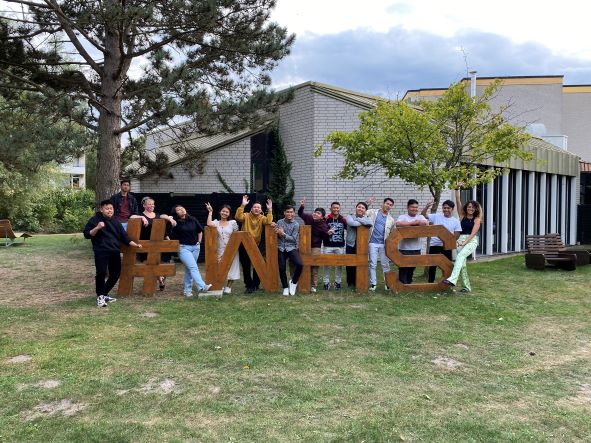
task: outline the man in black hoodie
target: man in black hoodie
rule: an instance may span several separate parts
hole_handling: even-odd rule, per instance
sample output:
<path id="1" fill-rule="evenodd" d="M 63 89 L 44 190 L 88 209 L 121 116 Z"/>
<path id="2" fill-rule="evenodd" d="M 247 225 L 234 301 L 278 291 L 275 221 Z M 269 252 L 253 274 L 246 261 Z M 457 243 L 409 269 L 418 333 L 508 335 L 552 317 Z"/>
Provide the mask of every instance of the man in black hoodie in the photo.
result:
<path id="1" fill-rule="evenodd" d="M 105 200 L 100 203 L 100 211 L 95 214 L 88 222 L 85 227 L 83 233 L 85 238 L 91 239 L 95 258 L 96 275 L 95 279 L 96 285 L 97 307 L 106 307 L 108 302 L 117 300 L 107 294 L 114 287 L 118 280 L 121 272 L 121 265 L 120 246 L 122 242 L 131 246 L 141 248 L 142 246 L 130 240 L 122 224 L 113 217 L 114 211 L 114 207 L 111 200 Z M 107 280 L 107 269 L 109 275 Z"/>

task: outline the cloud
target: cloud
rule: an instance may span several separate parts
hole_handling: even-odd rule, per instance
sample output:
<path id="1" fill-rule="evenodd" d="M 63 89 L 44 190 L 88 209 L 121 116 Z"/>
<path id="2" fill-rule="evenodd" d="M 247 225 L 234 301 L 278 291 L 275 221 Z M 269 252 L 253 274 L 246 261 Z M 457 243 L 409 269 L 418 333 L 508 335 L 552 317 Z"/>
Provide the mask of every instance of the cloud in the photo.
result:
<path id="1" fill-rule="evenodd" d="M 409 31 L 397 26 L 384 33 L 363 29 L 353 30 L 331 35 L 318 35 L 306 34 L 297 39 L 290 56 L 282 61 L 273 75 L 274 86 L 280 88 L 311 80 L 391 98 L 403 95 L 408 89 L 433 88 L 443 88 L 467 75 L 467 64 L 482 77 L 505 76 L 565 75 L 565 84 L 589 84 L 591 76 L 591 64 L 587 60 L 553 54 L 551 50 L 538 43 L 516 43 L 500 35 L 470 30 L 460 32 L 451 37 L 445 37 L 420 31 Z"/>

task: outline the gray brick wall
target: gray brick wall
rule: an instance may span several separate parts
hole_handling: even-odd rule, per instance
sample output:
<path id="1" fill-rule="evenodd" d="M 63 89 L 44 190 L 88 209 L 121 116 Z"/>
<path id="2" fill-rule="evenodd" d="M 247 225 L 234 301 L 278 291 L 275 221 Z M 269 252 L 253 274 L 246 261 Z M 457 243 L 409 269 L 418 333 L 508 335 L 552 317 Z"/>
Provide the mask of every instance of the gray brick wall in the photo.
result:
<path id="1" fill-rule="evenodd" d="M 250 137 L 209 153 L 206 158 L 204 174 L 192 174 L 179 164 L 171 168 L 172 178 L 152 176 L 141 179 L 141 185 L 137 185 L 135 179 L 132 184 L 132 190 L 145 193 L 154 192 L 201 193 L 226 192 L 217 177 L 216 170 L 218 170 L 228 185 L 237 193 L 245 192 L 244 180 L 249 181 L 250 167 Z"/>

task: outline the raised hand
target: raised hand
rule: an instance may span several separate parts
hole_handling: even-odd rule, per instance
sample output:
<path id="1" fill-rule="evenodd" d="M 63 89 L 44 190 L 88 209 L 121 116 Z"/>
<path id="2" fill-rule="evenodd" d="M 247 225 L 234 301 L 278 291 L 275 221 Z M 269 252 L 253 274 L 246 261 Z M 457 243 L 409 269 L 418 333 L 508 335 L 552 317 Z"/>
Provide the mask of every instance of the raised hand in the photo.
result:
<path id="1" fill-rule="evenodd" d="M 105 223 L 101 221 L 96 225 L 96 228 L 101 229 L 103 229 L 105 227 Z"/>
<path id="2" fill-rule="evenodd" d="M 249 201 L 249 199 L 248 195 L 243 195 L 242 202 L 242 206 L 244 206 L 248 205 Z"/>
<path id="3" fill-rule="evenodd" d="M 205 205 L 208 212 L 211 213 L 213 212 L 213 209 L 209 202 L 206 202 Z"/>
<path id="4" fill-rule="evenodd" d="M 300 206 L 305 206 L 306 198 L 307 197 L 303 197 L 300 201 Z"/>
<path id="5" fill-rule="evenodd" d="M 371 204 L 375 203 L 376 199 L 375 197 L 369 197 L 366 202 L 369 205 L 373 205 Z"/>
<path id="6" fill-rule="evenodd" d="M 272 209 L 272 201 L 271 199 L 267 199 L 267 201 L 266 206 L 268 211 L 271 211 Z"/>

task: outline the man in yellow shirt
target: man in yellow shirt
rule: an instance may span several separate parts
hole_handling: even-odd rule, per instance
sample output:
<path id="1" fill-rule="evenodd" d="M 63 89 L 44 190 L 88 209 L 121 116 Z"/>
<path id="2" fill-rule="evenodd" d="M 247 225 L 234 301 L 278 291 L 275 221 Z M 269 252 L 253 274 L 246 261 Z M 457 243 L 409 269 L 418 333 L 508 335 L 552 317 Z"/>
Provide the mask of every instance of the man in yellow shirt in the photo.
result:
<path id="1" fill-rule="evenodd" d="M 268 225 L 273 222 L 272 207 L 272 200 L 268 199 L 266 205 L 267 211 L 267 215 L 262 214 L 262 206 L 260 202 L 255 202 L 248 213 L 244 212 L 245 206 L 249 204 L 249 197 L 244 195 L 242 201 L 242 205 L 236 210 L 235 219 L 242 224 L 241 230 L 250 233 L 258 246 L 261 240 L 264 225 Z M 256 272 L 253 268 L 251 276 L 251 260 L 242 244 L 239 249 L 239 258 L 243 272 L 243 276 L 247 294 L 251 294 L 255 291 L 259 289 L 260 280 Z"/>

